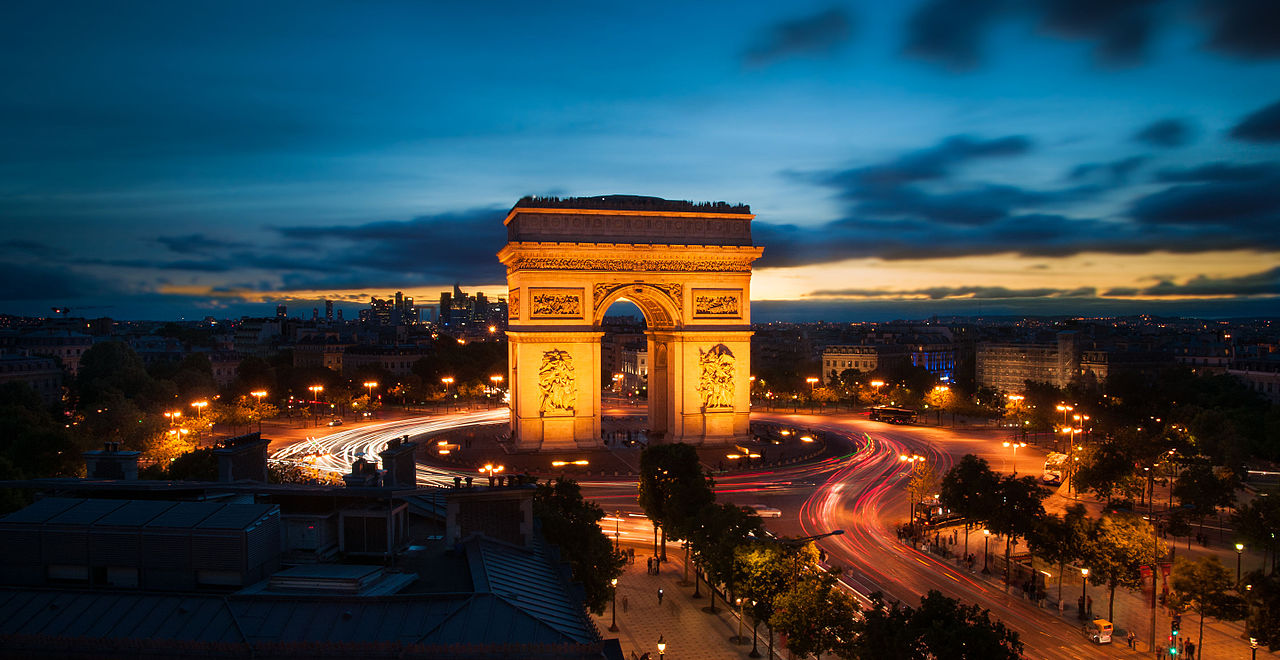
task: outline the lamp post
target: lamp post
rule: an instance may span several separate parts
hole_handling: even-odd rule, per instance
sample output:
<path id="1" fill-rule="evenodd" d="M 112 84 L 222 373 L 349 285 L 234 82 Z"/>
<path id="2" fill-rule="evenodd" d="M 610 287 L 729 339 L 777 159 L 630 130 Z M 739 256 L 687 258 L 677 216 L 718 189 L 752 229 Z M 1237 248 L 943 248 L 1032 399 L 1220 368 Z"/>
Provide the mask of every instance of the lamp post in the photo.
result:
<path id="1" fill-rule="evenodd" d="M 197 409 L 197 417 L 198 421 L 197 426 L 197 434 L 201 426 L 203 426 L 202 421 L 202 410 L 210 404 L 207 400 L 202 400 L 200 401 L 193 402 L 189 405 Z"/>
<path id="2" fill-rule="evenodd" d="M 615 553 L 620 552 L 620 510 L 615 510 Z"/>
<path id="3" fill-rule="evenodd" d="M 657 646 L 660 658 L 664 658 L 665 654 L 666 644 L 663 635 L 660 634 L 659 641 L 658 639 Z"/>
<path id="4" fill-rule="evenodd" d="M 990 537 L 991 533 L 989 529 L 983 528 L 984 540 L 984 561 L 983 574 L 988 574 L 989 572 L 988 564 L 989 560 L 989 549 L 988 551 Z"/>
<path id="5" fill-rule="evenodd" d="M 456 380 L 452 377 L 443 377 L 440 381 L 444 384 L 445 388 L 446 411 L 449 409 L 448 404 L 448 397 L 451 384 Z"/>
<path id="6" fill-rule="evenodd" d="M 318 426 L 318 413 L 315 404 L 318 401 L 319 393 L 323 392 L 324 387 L 320 385 L 314 385 L 307 388 L 312 392 L 313 398 L 311 405 L 313 412 L 313 416 L 315 425 Z"/>
<path id="7" fill-rule="evenodd" d="M 742 634 L 742 627 L 744 615 L 743 607 L 744 603 L 744 599 L 740 597 L 737 597 L 735 603 L 739 608 L 739 621 L 737 631 L 737 635 L 729 641 L 735 644 L 741 644 L 745 643 L 745 639 Z"/>
<path id="8" fill-rule="evenodd" d="M 611 625 L 608 630 L 611 632 L 617 632 L 619 629 L 616 623 L 617 589 L 618 582 L 617 578 L 611 578 L 612 592 L 612 610 Z"/>
<path id="9" fill-rule="evenodd" d="M 1007 448 L 1012 448 L 1013 458 L 1013 466 L 1012 475 L 1016 477 L 1017 473 L 1016 458 L 1016 452 L 1018 448 L 1027 446 L 1025 442 L 1006 442 L 1002 445 Z"/>
<path id="10" fill-rule="evenodd" d="M 899 457 L 900 462 L 904 462 L 908 464 L 913 473 L 916 468 L 916 463 L 924 461 L 924 457 L 917 454 L 913 454 L 909 456 L 902 453 Z M 909 516 L 908 521 L 908 525 L 914 525 L 914 508 L 915 500 L 909 487 L 908 489 Z"/>
<path id="11" fill-rule="evenodd" d="M 1251 660 L 1256 660 L 1257 656 L 1258 642 L 1257 638 L 1253 637 L 1250 637 L 1251 656 Z"/>
<path id="12" fill-rule="evenodd" d="M 753 648 L 747 657 L 756 658 L 761 657 L 758 648 L 758 616 L 755 609 L 758 605 L 758 601 L 752 600 L 751 602 L 753 606 Z"/>
<path id="13" fill-rule="evenodd" d="M 262 399 L 267 395 L 267 391 L 263 390 L 259 390 L 250 392 L 251 396 L 255 397 L 256 403 L 258 422 L 258 431 L 260 435 L 262 431 Z"/>
<path id="14" fill-rule="evenodd" d="M 380 384 L 375 381 L 367 381 L 362 384 L 367 389 L 368 403 L 368 411 L 371 417 L 373 416 L 373 399 L 372 390 Z"/>
<path id="15" fill-rule="evenodd" d="M 1237 583 L 1239 583 L 1241 579 L 1241 559 L 1244 546 L 1242 543 L 1236 543 L 1235 548 L 1237 552 Z"/>
<path id="16" fill-rule="evenodd" d="M 1082 597 L 1081 601 L 1082 605 L 1080 612 L 1080 618 L 1083 619 L 1086 615 L 1086 608 L 1088 607 L 1087 588 L 1087 580 L 1090 570 L 1087 568 L 1080 569 L 1082 577 Z"/>
<path id="17" fill-rule="evenodd" d="M 499 393 L 501 388 L 501 385 L 504 380 L 504 376 L 500 375 L 491 375 L 489 378 L 492 384 L 491 387 L 492 393 L 495 395 Z"/>

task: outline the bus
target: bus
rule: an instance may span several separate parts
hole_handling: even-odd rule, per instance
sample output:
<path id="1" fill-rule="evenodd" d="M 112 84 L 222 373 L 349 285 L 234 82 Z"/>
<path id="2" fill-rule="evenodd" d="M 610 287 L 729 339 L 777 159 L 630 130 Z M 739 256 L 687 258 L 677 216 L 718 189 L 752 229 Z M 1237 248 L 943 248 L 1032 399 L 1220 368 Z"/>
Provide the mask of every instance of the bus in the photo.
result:
<path id="1" fill-rule="evenodd" d="M 916 421 L 917 413 L 913 409 L 888 406 L 875 406 L 870 411 L 870 419 L 874 421 L 879 421 L 897 424 L 910 424 Z"/>

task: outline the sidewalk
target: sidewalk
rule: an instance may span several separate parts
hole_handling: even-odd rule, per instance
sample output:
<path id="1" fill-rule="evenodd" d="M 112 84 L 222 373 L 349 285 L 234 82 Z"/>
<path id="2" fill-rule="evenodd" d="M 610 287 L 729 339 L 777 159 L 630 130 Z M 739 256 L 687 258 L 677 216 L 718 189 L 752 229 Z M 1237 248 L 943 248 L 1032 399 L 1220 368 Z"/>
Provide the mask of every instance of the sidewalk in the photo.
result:
<path id="1" fill-rule="evenodd" d="M 713 615 L 702 610 L 710 604 L 706 583 L 701 586 L 702 598 L 692 599 L 693 586 L 683 587 L 678 584 L 684 575 L 681 551 L 668 545 L 668 560 L 662 567 L 658 576 L 647 575 L 645 562 L 649 555 L 638 552 L 645 547 L 638 547 L 635 564 L 626 566 L 619 580 L 617 598 L 617 618 L 618 632 L 610 632 L 611 611 L 607 607 L 603 616 L 591 616 L 605 639 L 618 637 L 624 658 L 631 660 L 633 651 L 637 657 L 647 652 L 654 659 L 658 658 L 657 645 L 660 634 L 666 643 L 665 658 L 672 660 L 699 658 L 746 658 L 752 647 L 750 620 L 744 621 L 743 632 L 749 643 L 735 646 L 728 639 L 738 633 L 737 614 L 717 597 L 716 607 L 719 612 Z M 759 647 L 762 658 L 768 655 L 766 629 L 761 625 Z M 658 589 L 664 589 L 663 602 L 659 605 L 657 595 Z M 776 650 L 782 649 L 775 639 Z"/>

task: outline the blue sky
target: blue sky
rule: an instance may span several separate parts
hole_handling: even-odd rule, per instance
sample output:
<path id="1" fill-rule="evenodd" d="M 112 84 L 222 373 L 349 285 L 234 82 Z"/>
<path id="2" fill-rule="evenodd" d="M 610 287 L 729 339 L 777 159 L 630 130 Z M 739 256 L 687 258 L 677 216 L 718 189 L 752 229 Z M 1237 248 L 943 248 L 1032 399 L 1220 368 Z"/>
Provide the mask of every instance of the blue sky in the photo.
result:
<path id="1" fill-rule="evenodd" d="M 452 282 L 501 293 L 504 275 L 493 256 L 505 240 L 500 217 L 523 194 L 635 194 L 748 203 L 756 214 L 756 238 L 765 248 L 752 295 L 771 316 L 850 320 L 960 313 L 1077 313 L 1274 314 L 1280 305 L 1280 5 L 1272 1 L 934 0 L 898 3 L 335 3 L 6 3 L 0 17 L 0 312 L 40 315 L 56 304 L 95 309 L 123 319 L 269 314 L 278 300 L 309 310 L 321 296 L 355 302 L 401 289 L 425 298 Z"/>

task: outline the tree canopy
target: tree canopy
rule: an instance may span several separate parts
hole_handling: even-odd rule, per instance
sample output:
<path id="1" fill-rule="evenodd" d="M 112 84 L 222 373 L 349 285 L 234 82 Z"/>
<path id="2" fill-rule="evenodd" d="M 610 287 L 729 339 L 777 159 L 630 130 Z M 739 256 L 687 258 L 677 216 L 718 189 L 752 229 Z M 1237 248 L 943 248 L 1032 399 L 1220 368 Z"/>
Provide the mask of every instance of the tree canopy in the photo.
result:
<path id="1" fill-rule="evenodd" d="M 560 477 L 553 482 L 538 484 L 534 497 L 534 513 L 542 525 L 542 531 L 547 541 L 559 547 L 563 557 L 570 565 L 574 579 L 584 585 L 587 608 L 602 615 L 612 595 L 611 580 L 621 575 L 623 560 L 598 524 L 605 514 L 599 505 L 583 500 L 578 482 Z"/>

